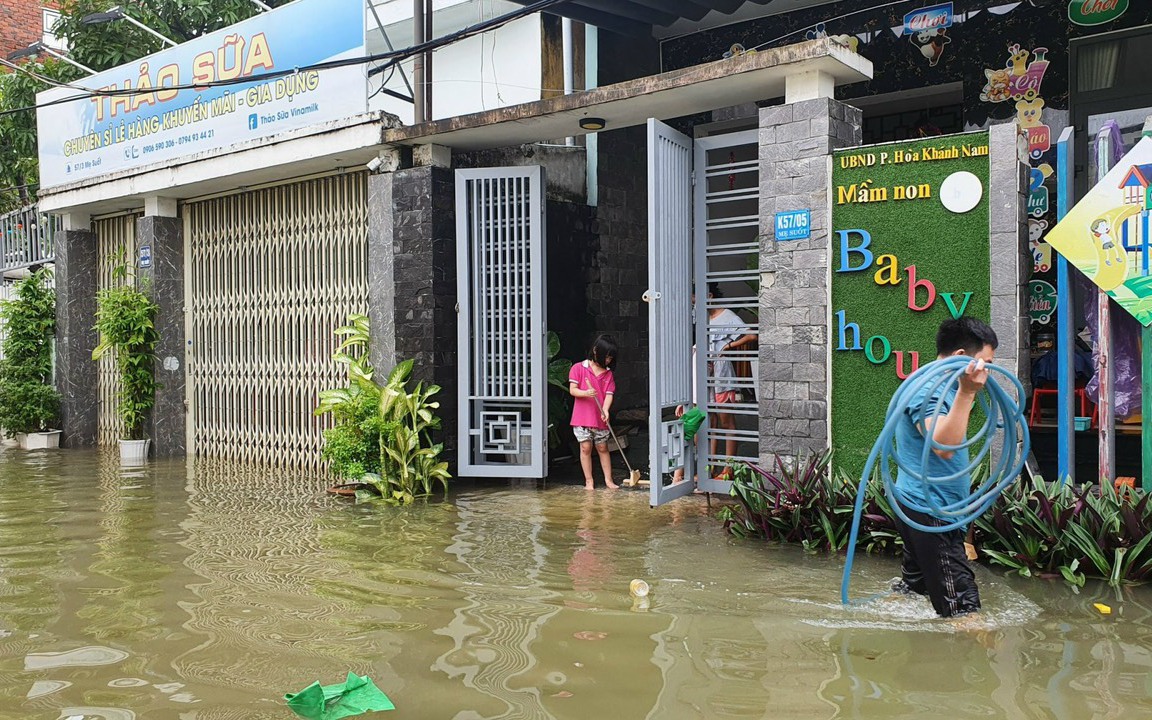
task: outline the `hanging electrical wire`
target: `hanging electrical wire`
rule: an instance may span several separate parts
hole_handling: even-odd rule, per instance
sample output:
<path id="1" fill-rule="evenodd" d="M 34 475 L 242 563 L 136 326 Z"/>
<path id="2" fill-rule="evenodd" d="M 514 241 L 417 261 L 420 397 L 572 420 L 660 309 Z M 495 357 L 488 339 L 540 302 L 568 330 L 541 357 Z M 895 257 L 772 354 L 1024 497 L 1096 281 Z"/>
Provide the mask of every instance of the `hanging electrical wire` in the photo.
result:
<path id="1" fill-rule="evenodd" d="M 417 55 L 438 49 L 502 26 L 526 16 L 543 11 L 569 0 L 539 0 L 533 3 L 438 38 L 397 50 L 351 58 L 328 61 L 250 76 L 199 84 L 185 84 L 164 86 L 165 91 L 198 90 L 247 84 L 296 75 L 302 72 L 315 71 L 384 62 L 384 64 L 369 70 L 368 77 L 380 74 Z M 60 83 L 60 86 L 76 90 L 82 93 L 28 106 L 0 111 L 0 116 L 4 116 L 87 99 L 96 96 L 128 96 L 153 93 L 155 88 L 144 90 L 131 89 L 90 88 L 76 83 Z"/>

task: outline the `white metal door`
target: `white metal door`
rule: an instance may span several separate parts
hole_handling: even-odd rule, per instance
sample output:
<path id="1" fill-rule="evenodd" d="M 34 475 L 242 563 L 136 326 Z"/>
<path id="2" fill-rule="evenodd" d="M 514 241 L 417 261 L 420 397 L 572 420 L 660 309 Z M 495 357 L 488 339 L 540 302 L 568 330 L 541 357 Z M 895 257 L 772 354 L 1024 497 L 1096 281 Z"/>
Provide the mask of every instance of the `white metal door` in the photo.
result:
<path id="1" fill-rule="evenodd" d="M 705 491 L 728 494 L 731 485 L 728 468 L 744 461 L 759 461 L 759 407 L 756 395 L 758 380 L 758 343 L 751 343 L 737 350 L 721 350 L 730 338 L 759 334 L 759 163 L 758 132 L 751 130 L 698 139 L 695 144 L 694 223 L 695 270 L 697 290 L 696 315 L 696 383 L 701 407 L 709 416 L 696 439 L 698 488 Z M 708 288 L 715 286 L 720 296 L 707 301 Z"/>
<path id="2" fill-rule="evenodd" d="M 649 307 L 650 503 L 654 507 L 692 491 L 692 446 L 685 441 L 683 421 L 675 415 L 678 407 L 687 408 L 692 400 L 691 352 L 692 336 L 692 182 L 693 148 L 692 140 L 655 119 L 648 119 L 648 218 L 649 286 L 644 298 Z M 684 471 L 678 483 L 675 475 L 678 468 Z"/>
<path id="3" fill-rule="evenodd" d="M 456 170 L 456 201 L 459 320 L 458 324 L 459 414 L 458 472 L 462 476 L 544 478 L 547 466 L 547 415 L 545 251 L 545 186 L 542 166 Z"/>

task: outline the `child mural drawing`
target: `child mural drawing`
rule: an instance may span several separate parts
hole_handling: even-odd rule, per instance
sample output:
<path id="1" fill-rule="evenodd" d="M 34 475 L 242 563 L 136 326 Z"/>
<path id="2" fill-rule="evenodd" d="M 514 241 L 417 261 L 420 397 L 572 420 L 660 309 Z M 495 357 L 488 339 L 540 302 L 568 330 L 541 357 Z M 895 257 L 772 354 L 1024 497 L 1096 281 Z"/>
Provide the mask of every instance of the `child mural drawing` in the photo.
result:
<path id="1" fill-rule="evenodd" d="M 607 487 L 614 490 L 620 486 L 612 480 L 611 460 L 607 444 L 610 433 L 608 424 L 609 412 L 614 399 L 615 385 L 613 371 L 618 347 L 610 335 L 601 334 L 594 341 L 585 360 L 572 366 L 569 375 L 569 392 L 574 399 L 571 423 L 576 438 L 580 445 L 580 460 L 587 489 L 593 489 L 592 448 L 596 448 Z"/>
<path id="2" fill-rule="evenodd" d="M 1118 262 L 1123 262 L 1123 256 L 1116 248 L 1112 234 L 1113 230 L 1109 221 L 1105 218 L 1099 218 L 1092 223 L 1090 228 L 1095 240 L 1099 243 L 1100 247 L 1104 254 L 1105 262 L 1105 266 L 1111 266 L 1113 258 Z"/>

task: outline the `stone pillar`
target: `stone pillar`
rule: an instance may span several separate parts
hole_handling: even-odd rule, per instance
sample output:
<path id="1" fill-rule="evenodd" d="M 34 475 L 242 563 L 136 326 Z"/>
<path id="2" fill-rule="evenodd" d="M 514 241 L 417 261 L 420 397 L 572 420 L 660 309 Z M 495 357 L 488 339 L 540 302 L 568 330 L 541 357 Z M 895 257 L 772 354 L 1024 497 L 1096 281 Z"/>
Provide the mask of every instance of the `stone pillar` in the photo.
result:
<path id="1" fill-rule="evenodd" d="M 765 108 L 760 111 L 760 173 L 761 271 L 759 379 L 761 458 L 764 463 L 774 453 L 791 457 L 812 450 L 818 451 L 828 448 L 829 296 L 830 223 L 829 187 L 832 150 L 861 143 L 861 111 L 824 96 L 792 104 Z M 811 236 L 805 240 L 776 242 L 774 235 L 774 218 L 776 211 L 811 210 Z"/>
<path id="2" fill-rule="evenodd" d="M 1030 368 L 1029 346 L 1030 320 L 1027 304 L 1027 290 L 1031 263 L 1027 250 L 1027 200 L 1029 167 L 1021 158 L 1020 141 L 1022 136 L 1016 122 L 990 126 L 989 132 L 990 180 L 989 184 L 991 325 L 997 334 L 1000 344 L 997 350 L 997 363 L 1019 376 L 1027 391 Z"/>
<path id="3" fill-rule="evenodd" d="M 454 173 L 449 167 L 421 166 L 370 177 L 369 186 L 369 273 L 371 288 L 369 298 L 372 341 L 371 360 L 381 380 L 399 360 L 415 360 L 414 379 L 440 385 L 441 440 L 448 448 L 455 446 L 457 398 L 456 360 L 457 354 L 455 198 Z"/>
<path id="4" fill-rule="evenodd" d="M 187 411 L 185 401 L 185 302 L 183 221 L 175 217 L 148 215 L 137 220 L 136 237 L 138 264 L 138 279 L 146 283 L 147 291 L 158 306 L 155 322 L 159 340 L 156 348 L 155 375 L 158 385 L 155 403 L 146 433 L 151 440 L 156 457 L 183 457 L 186 452 Z M 172 203 L 167 211 L 174 212 L 176 204 Z"/>
<path id="5" fill-rule="evenodd" d="M 98 342 L 98 334 L 94 328 L 98 279 L 98 265 L 96 235 L 91 229 L 77 228 L 61 231 L 55 235 L 56 335 L 56 384 L 62 397 L 61 412 L 62 446 L 71 448 L 95 446 L 97 435 L 97 363 L 90 357 Z"/>

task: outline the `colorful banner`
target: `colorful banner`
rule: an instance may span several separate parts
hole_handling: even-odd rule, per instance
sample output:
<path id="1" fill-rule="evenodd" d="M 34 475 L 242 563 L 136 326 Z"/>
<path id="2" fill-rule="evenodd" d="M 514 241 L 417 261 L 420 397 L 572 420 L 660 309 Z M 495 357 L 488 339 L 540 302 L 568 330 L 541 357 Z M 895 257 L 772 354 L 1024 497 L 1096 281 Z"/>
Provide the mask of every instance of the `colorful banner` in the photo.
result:
<path id="1" fill-rule="evenodd" d="M 367 84 L 363 65 L 319 71 L 303 70 L 287 76 L 261 81 L 259 76 L 333 60 L 363 56 L 365 41 L 364 5 L 360 0 L 299 0 L 291 4 L 139 60 L 77 81 L 74 85 L 103 90 L 140 90 L 134 94 L 91 96 L 39 109 L 37 117 L 41 187 L 51 187 L 171 160 L 367 111 Z M 82 94 L 72 88 L 58 88 L 39 94 L 36 101 L 41 104 Z M 252 82 L 195 89 L 164 89 L 184 85 L 196 85 L 252 77 Z"/>
<path id="2" fill-rule="evenodd" d="M 1143 138 L 1047 235 L 1044 240 L 1146 326 L 1152 323 L 1152 277 L 1150 273 L 1150 215 L 1152 211 L 1152 138 Z"/>

